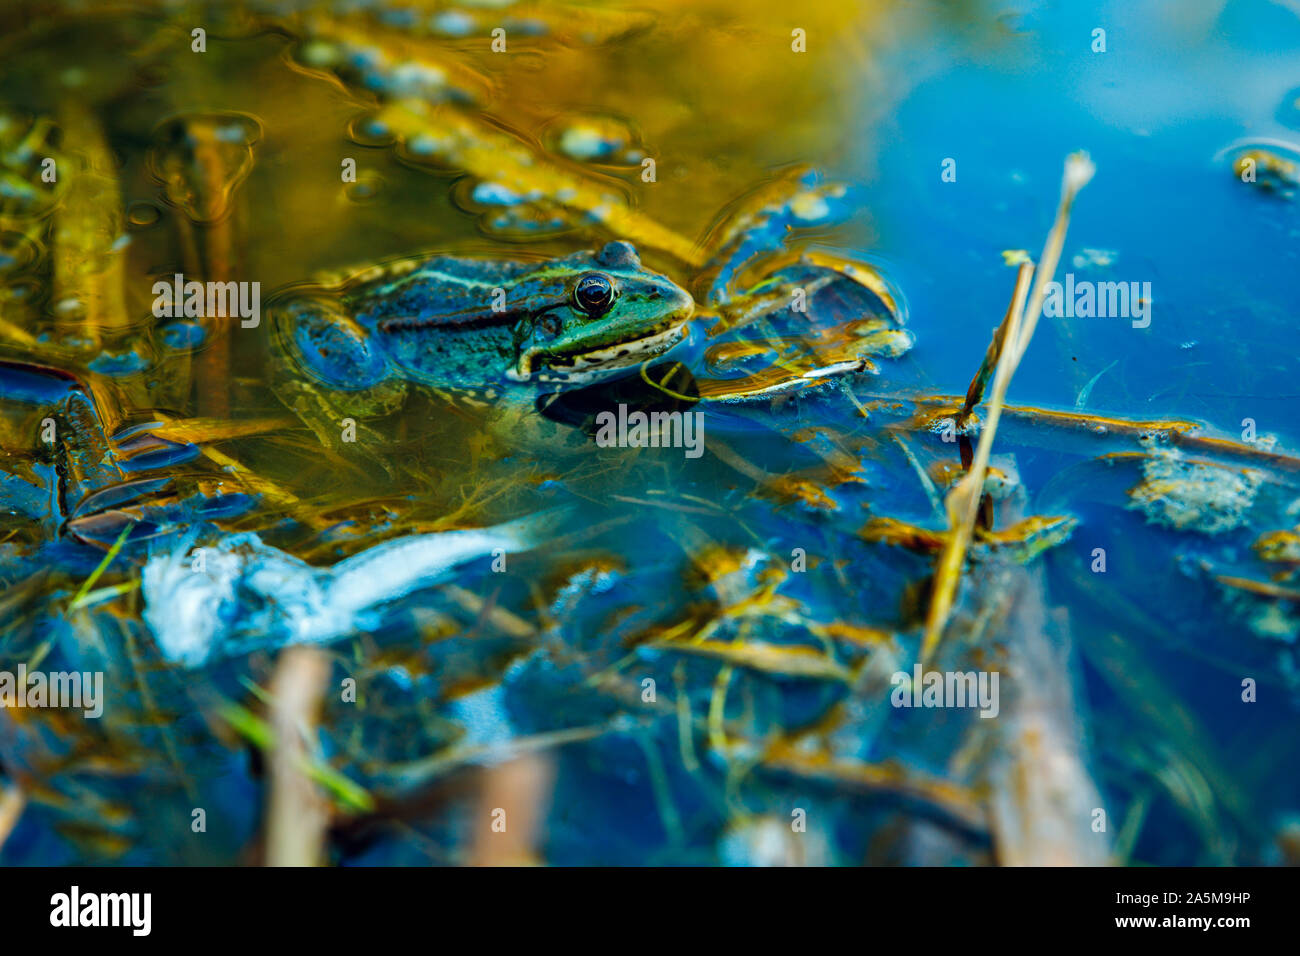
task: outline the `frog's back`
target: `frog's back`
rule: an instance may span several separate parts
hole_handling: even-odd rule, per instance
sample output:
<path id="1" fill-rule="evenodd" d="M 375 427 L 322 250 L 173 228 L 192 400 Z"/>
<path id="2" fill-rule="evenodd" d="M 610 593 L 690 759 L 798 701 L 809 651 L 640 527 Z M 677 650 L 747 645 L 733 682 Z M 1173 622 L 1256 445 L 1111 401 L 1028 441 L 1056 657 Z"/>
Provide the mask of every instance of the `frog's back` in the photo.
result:
<path id="1" fill-rule="evenodd" d="M 434 319 L 440 316 L 457 316 L 469 311 L 479 312 L 484 305 L 490 306 L 494 290 L 515 285 L 526 274 L 539 268 L 536 262 L 504 260 L 488 260 L 441 256 L 425 260 L 400 276 L 388 276 L 366 284 L 353 291 L 350 296 L 358 312 L 365 312 L 374 322 L 396 317 Z"/>

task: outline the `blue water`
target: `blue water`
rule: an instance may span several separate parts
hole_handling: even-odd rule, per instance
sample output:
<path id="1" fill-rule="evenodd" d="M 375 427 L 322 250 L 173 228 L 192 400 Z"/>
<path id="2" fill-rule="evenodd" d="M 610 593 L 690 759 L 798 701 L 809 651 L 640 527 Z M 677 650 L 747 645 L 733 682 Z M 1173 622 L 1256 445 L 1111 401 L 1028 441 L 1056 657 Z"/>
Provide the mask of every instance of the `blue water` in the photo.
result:
<path id="1" fill-rule="evenodd" d="M 843 103 L 843 148 L 835 157 L 791 155 L 852 186 L 860 207 L 849 225 L 823 234 L 828 248 L 877 261 L 903 298 L 916 347 L 863 390 L 962 394 L 1010 297 L 1014 274 L 1001 253 L 1022 248 L 1037 259 L 1055 211 L 1064 156 L 1087 149 L 1098 171 L 1078 200 L 1058 277 L 1151 284 L 1151 325 L 1136 329 L 1127 318 L 1045 318 L 1010 391 L 1010 402 L 1140 419 L 1165 416 L 1202 422 L 1209 433 L 1238 440 L 1246 418 L 1287 453 L 1300 453 L 1300 333 L 1296 327 L 1300 203 L 1239 182 L 1224 151 L 1241 142 L 1300 144 L 1300 11 L 1279 2 L 1008 3 L 955 28 L 950 4 L 917 2 L 889 15 L 917 21 L 880 52 L 879 75 L 892 78 L 883 94 Z M 1047 601 L 1067 615 L 1076 653 L 1069 659 L 1088 770 L 1112 819 L 1111 839 L 1147 805 L 1126 863 L 1275 863 L 1279 831 L 1300 811 L 1296 636 L 1271 643 L 1250 632 L 1202 565 L 1238 570 L 1257 534 L 1300 521 L 1281 506 L 1297 491 L 1278 484 L 1268 517 L 1220 537 L 1155 527 L 1126 505 L 1137 464 L 1099 465 L 1096 456 L 1137 443 L 1102 445 L 1021 426 L 1000 434 L 995 453 L 1016 456 L 1031 514 L 1068 513 L 1080 521 L 1074 537 L 1042 558 Z M 529 651 L 475 621 L 463 632 L 433 640 L 412 608 L 462 614 L 436 594 L 419 595 L 367 638 L 383 651 L 373 662 L 336 657 L 333 681 L 371 663 L 365 710 L 332 701 L 330 755 L 354 774 L 424 758 L 463 732 L 462 746 L 490 747 L 514 737 L 600 723 L 632 706 L 590 691 L 591 676 L 622 664 L 652 624 L 673 624 L 707 540 L 781 565 L 796 546 L 819 558 L 780 591 L 831 620 L 888 629 L 914 644 L 918 627 L 902 610 L 902 591 L 927 577 L 931 559 L 857 538 L 862 521 L 881 514 L 938 529 L 940 524 L 908 464 L 874 431 L 869 442 L 836 446 L 860 458 L 864 480 L 828 490 L 841 507 L 833 516 L 775 504 L 712 460 L 692 472 L 676 459 L 651 476 L 627 469 L 629 501 L 670 491 L 726 507 L 698 518 L 655 512 L 583 546 L 620 558 L 597 584 L 522 558 L 505 584 L 481 567 L 458 583 L 493 606 L 537 611 L 536 581 L 548 588 L 547 653 Z M 687 772 L 673 714 L 558 750 L 543 856 L 549 863 L 711 863 L 730 859 L 738 807 L 782 820 L 798 805 L 839 843 L 831 862 L 861 862 L 897 822 L 894 807 L 808 783 L 740 774 L 744 801 L 729 791 L 736 764 L 701 747 L 700 767 Z M 111 781 L 110 797 L 167 812 L 119 862 L 231 858 L 257 837 L 262 768 L 250 751 L 213 740 L 182 680 L 158 670 L 172 734 L 195 755 L 193 778 L 212 821 L 207 844 L 187 843 L 191 799 Z M 876 427 L 833 391 L 763 418 L 710 410 L 709 431 L 775 475 L 819 465 L 817 446 L 786 441 L 793 422 L 857 440 Z M 955 733 L 947 715 L 890 711 L 882 701 L 853 701 L 837 754 L 864 762 L 902 759 L 939 778 L 948 773 Z M 808 724 L 845 690 L 737 674 L 731 700 L 763 730 Z M 637 696 L 646 675 L 704 715 L 712 705 L 718 663 L 640 648 L 628 672 Z M 217 489 L 139 508 L 147 531 L 243 515 L 253 500 Z M 5 862 L 70 862 L 84 858 L 31 811 L 5 846 Z M 60 541 L 39 556 L 84 580 L 123 525 L 113 522 L 78 529 L 99 551 Z M 136 472 L 187 464 L 198 449 L 123 432 L 114 436 Z M 10 397 L 32 406 L 60 402 L 75 388 L 62 377 L 9 368 Z M 398 834 L 382 845 L 348 848 L 338 862 L 428 862 L 427 847 Z M 271 658 L 257 654 L 208 676 L 232 700 L 265 677 Z M 17 635 L 59 634 L 51 660 L 99 651 L 74 644 L 71 627 L 38 618 Z M 813 642 L 776 618 L 723 636 Z M 455 815 L 426 821 L 433 842 L 452 847 L 469 827 Z M 929 460 L 956 460 L 955 449 L 920 431 L 908 438 Z M 195 348 L 194 329 L 175 324 L 160 333 L 169 349 Z M 121 657 L 124 632 L 107 612 L 97 638 Z M 98 369 L 130 378 L 133 353 L 105 355 Z M 162 732 L 128 725 L 122 733 L 163 754 Z M 26 482 L 10 493 L 38 515 L 41 500 Z M 357 524 L 381 520 L 363 512 L 334 526 L 341 543 Z M 601 500 L 582 509 L 592 523 L 621 507 Z M 1177 794 L 1208 791 L 1203 817 Z M 1110 558 L 1105 576 L 1087 570 L 1097 547 Z M 1258 702 L 1241 701 L 1242 679 L 1259 682 Z M 142 556 L 144 533 L 127 541 L 127 556 Z M 1094 30 L 1105 29 L 1106 52 L 1093 52 Z M 955 161 L 956 181 L 943 181 L 944 160 Z M 562 494 L 567 483 L 547 479 L 542 490 Z M 978 840 L 960 859 L 981 860 Z"/>
<path id="2" fill-rule="evenodd" d="M 1300 272 L 1300 206 L 1239 182 L 1219 152 L 1236 141 L 1278 138 L 1300 144 L 1300 123 L 1284 126 L 1286 96 L 1300 84 L 1300 16 L 1280 4 L 1265 2 L 1213 3 L 1027 3 L 1010 5 L 1003 29 L 987 28 L 897 51 L 897 69 L 913 79 L 901 100 L 858 146 L 853 176 L 866 184 L 873 253 L 883 258 L 906 295 L 918 338 L 914 374 L 943 392 L 962 391 L 1008 301 L 1014 276 L 999 252 L 1024 248 L 1036 260 L 1054 215 L 1063 158 L 1073 150 L 1088 150 L 1098 174 L 1079 197 L 1058 276 L 1152 283 L 1151 326 L 1136 330 L 1121 319 L 1045 320 L 1012 389 L 1011 401 L 1072 407 L 1084 383 L 1117 360 L 1092 390 L 1087 407 L 1139 416 L 1179 415 L 1201 419 L 1236 436 L 1246 416 L 1293 448 L 1299 438 L 1293 409 L 1300 394 L 1300 328 L 1294 318 Z M 1071 260 L 1085 249 L 1112 250 L 1115 262 L 1105 270 L 1072 269 Z M 957 182 L 941 182 L 941 162 L 956 159 Z M 1106 29 L 1106 53 L 1092 53 L 1092 30 Z"/>
<path id="3" fill-rule="evenodd" d="M 1300 398 L 1300 204 L 1238 181 L 1225 150 L 1242 142 L 1300 145 L 1296 87 L 1300 85 L 1300 14 L 1280 3 L 1012 3 L 1000 24 L 956 32 L 935 23 L 920 42 L 892 52 L 893 73 L 909 78 L 894 104 L 871 103 L 846 174 L 866 186 L 866 221 L 859 223 L 861 248 L 883 265 L 905 296 L 917 347 L 889 372 L 899 387 L 962 394 L 1008 302 L 1015 275 L 1000 253 L 1023 248 L 1037 261 L 1056 209 L 1063 158 L 1075 149 L 1089 152 L 1098 171 L 1077 202 L 1057 278 L 1150 282 L 1153 298 L 1150 327 L 1136 329 L 1126 318 L 1044 318 L 1009 393 L 1010 403 L 1072 409 L 1088 381 L 1102 372 L 1087 398 L 1086 411 L 1135 419 L 1168 417 L 1201 422 L 1210 433 L 1240 441 L 1247 419 L 1291 454 L 1300 448 L 1297 402 Z M 1064 506 L 1082 519 L 1074 540 L 1048 557 L 1051 599 L 1067 607 L 1079 645 L 1116 632 L 1196 722 L 1189 747 L 1203 745 L 1223 759 L 1230 777 L 1253 780 L 1241 830 L 1268 847 L 1268 833 L 1300 805 L 1294 704 L 1280 686 L 1270 687 L 1253 706 L 1240 702 L 1241 679 L 1269 680 L 1263 659 L 1217 667 L 1205 659 L 1268 653 L 1191 569 L 1200 560 L 1241 559 L 1257 531 L 1221 538 L 1156 529 L 1123 508 L 1122 491 L 1134 482 L 1109 476 L 1109 500 L 1094 481 L 1100 473 L 1060 455 L 1013 448 L 1039 511 Z M 1132 806 L 1130 783 L 1109 764 L 1116 753 L 1154 746 L 1162 736 L 1131 715 L 1162 700 L 1156 690 L 1119 693 L 1098 671 L 1096 646 L 1077 664 L 1097 776 L 1117 820 Z M 1177 808 L 1158 798 L 1131 859 L 1191 862 L 1232 859 L 1233 851 L 1194 850 Z M 1105 547 L 1112 562 L 1098 601 L 1072 588 L 1093 547 Z M 1110 265 L 1074 264 L 1087 250 L 1107 251 Z M 1094 28 L 1106 29 L 1106 52 L 1091 50 Z M 956 182 L 941 180 L 942 163 L 956 160 Z M 1258 844 L 1236 860 L 1271 859 Z M 1148 614 L 1146 627 L 1119 605 Z M 1268 765 L 1262 783 L 1249 775 Z"/>

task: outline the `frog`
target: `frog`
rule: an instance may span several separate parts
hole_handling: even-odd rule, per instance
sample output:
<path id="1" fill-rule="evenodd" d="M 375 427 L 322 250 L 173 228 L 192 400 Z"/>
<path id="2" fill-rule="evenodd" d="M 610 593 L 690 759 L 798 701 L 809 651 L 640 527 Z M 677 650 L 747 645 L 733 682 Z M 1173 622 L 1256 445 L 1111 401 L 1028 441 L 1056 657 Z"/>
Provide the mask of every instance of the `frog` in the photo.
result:
<path id="1" fill-rule="evenodd" d="M 336 287 L 299 288 L 271 306 L 272 349 L 271 390 L 329 446 L 339 448 L 344 422 L 351 419 L 360 438 L 383 440 L 364 422 L 399 410 L 412 387 L 424 388 L 454 403 L 488 408 L 517 423 L 542 394 L 623 375 L 669 351 L 684 339 L 695 305 L 692 296 L 671 279 L 642 265 L 637 249 L 629 242 L 614 239 L 600 248 L 549 259 L 490 259 L 441 255 L 409 258 L 365 268 Z"/>

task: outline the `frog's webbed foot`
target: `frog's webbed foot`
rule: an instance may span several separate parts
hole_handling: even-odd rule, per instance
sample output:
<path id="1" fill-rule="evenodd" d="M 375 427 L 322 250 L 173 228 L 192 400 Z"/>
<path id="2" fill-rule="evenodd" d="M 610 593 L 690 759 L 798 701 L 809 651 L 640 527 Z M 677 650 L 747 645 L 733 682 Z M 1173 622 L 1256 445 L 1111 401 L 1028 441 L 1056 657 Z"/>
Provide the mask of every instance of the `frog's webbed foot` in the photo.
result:
<path id="1" fill-rule="evenodd" d="M 701 399 L 711 402 L 747 402 L 825 386 L 853 373 L 878 373 L 873 357 L 897 358 L 911 348 L 913 337 L 905 328 L 896 295 L 878 272 L 867 264 L 825 254 L 815 253 L 775 261 L 765 276 L 749 290 L 714 308 L 718 318 L 708 331 L 709 344 L 698 381 Z"/>
<path id="2" fill-rule="evenodd" d="M 705 248 L 709 260 L 705 270 L 708 287 L 704 300 L 713 305 L 724 306 L 753 287 L 753 271 L 766 265 L 764 259 L 788 249 L 791 231 L 833 226 L 847 219 L 853 211 L 853 192 L 843 183 L 822 183 L 816 171 L 806 166 L 799 166 L 764 184 L 730 207 L 726 217 L 711 230 Z"/>
<path id="3" fill-rule="evenodd" d="M 821 387 L 854 373 L 877 371 L 869 356 L 903 354 L 911 345 L 896 295 L 877 271 L 867 264 L 820 253 L 799 254 L 788 249 L 793 231 L 830 226 L 845 220 L 853 209 L 852 191 L 842 184 L 822 183 L 814 170 L 797 166 L 735 203 L 704 245 L 710 261 L 702 275 L 704 310 L 718 316 L 708 331 L 709 344 L 698 381 L 703 402 L 745 402 Z"/>

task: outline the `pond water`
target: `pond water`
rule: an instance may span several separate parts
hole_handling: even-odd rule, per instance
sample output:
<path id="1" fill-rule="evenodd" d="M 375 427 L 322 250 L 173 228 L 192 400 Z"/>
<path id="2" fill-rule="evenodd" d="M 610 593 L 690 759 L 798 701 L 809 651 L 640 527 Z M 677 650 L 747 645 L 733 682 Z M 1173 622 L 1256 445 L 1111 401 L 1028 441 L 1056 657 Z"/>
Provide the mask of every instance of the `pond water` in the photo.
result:
<path id="1" fill-rule="evenodd" d="M 296 643 L 322 652 L 307 766 L 324 819 L 319 860 L 334 863 L 764 864 L 1260 864 L 1295 860 L 1300 831 L 1296 714 L 1300 539 L 1300 334 L 1293 319 L 1300 249 L 1300 11 L 1287 2 L 817 3 L 639 3 L 237 4 L 0 11 L 0 792 L 0 863 L 259 863 L 274 840 L 275 693 Z M 1056 279 L 1063 285 L 1010 384 L 977 533 L 937 655 L 921 650 L 932 577 L 948 526 L 942 499 L 968 463 L 987 405 L 959 441 L 949 425 L 1011 300 L 1020 261 L 1037 261 L 1057 210 L 1066 156 L 1083 149 L 1097 169 L 1075 202 Z M 3 695 L 35 673 L 87 675 L 102 713 Z M 921 695 L 926 670 L 971 677 L 983 710 Z M 636 414 L 670 422 L 653 447 Z M 500 808 L 518 836 L 492 844 Z"/>

